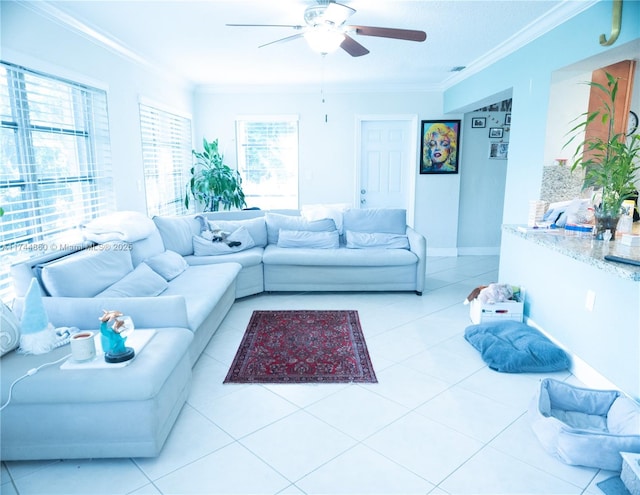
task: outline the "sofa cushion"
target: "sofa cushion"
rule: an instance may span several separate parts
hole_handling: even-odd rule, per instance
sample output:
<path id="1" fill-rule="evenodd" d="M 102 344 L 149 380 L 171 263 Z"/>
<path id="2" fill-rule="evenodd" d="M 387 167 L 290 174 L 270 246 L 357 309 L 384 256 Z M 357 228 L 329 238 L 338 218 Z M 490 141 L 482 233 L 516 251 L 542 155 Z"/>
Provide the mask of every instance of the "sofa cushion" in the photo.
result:
<path id="1" fill-rule="evenodd" d="M 306 219 L 310 221 L 320 220 L 322 219 L 329 218 L 333 219 L 339 234 L 343 235 L 343 213 L 351 206 L 346 203 L 337 203 L 335 204 L 320 204 L 304 205 L 301 209 L 301 215 Z"/>
<path id="2" fill-rule="evenodd" d="M 346 247 L 351 249 L 372 248 L 399 249 L 410 249 L 407 235 L 376 232 L 374 233 L 362 232 L 356 232 L 348 230 L 345 233 L 346 243 Z"/>
<path id="3" fill-rule="evenodd" d="M 200 223 L 192 216 L 155 216 L 153 220 L 161 234 L 165 249 L 174 251 L 183 256 L 193 254 L 193 247 L 192 236 L 200 234 Z"/>
<path id="4" fill-rule="evenodd" d="M 168 250 L 155 255 L 145 260 L 145 262 L 152 270 L 160 275 L 168 281 L 172 280 L 186 269 L 188 265 L 184 258 L 174 251 Z"/>
<path id="5" fill-rule="evenodd" d="M 268 243 L 276 245 L 278 241 L 279 232 L 281 229 L 286 230 L 308 231 L 315 232 L 328 232 L 336 230 L 335 222 L 331 219 L 325 219 L 310 221 L 300 216 L 289 215 L 267 212 L 265 217 L 267 229 Z"/>
<path id="6" fill-rule="evenodd" d="M 406 210 L 402 209 L 386 208 L 375 208 L 363 209 L 353 208 L 345 211 L 343 215 L 344 231 L 348 230 L 356 232 L 381 233 L 406 234 Z"/>
<path id="7" fill-rule="evenodd" d="M 297 248 L 295 247 L 322 249 L 337 249 L 339 246 L 339 235 L 337 230 L 326 232 L 316 232 L 292 230 L 288 230 L 280 229 L 277 246 L 284 248 Z"/>
<path id="8" fill-rule="evenodd" d="M 20 322 L 14 313 L 4 304 L 0 301 L 0 356 L 5 354 L 18 347 L 20 340 Z"/>
<path id="9" fill-rule="evenodd" d="M 190 255 L 184 257 L 185 261 L 191 266 L 196 266 L 210 264 L 234 262 L 241 264 L 244 267 L 249 267 L 262 264 L 263 247 L 254 247 L 247 250 L 214 256 L 207 255 L 203 256 Z"/>
<path id="10" fill-rule="evenodd" d="M 220 229 L 226 232 L 235 232 L 239 227 L 243 227 L 248 231 L 256 246 L 263 247 L 267 245 L 267 231 L 264 217 L 258 217 L 244 220 L 209 220 L 209 225 L 212 230 Z"/>
<path id="11" fill-rule="evenodd" d="M 151 269 L 147 264 L 143 262 L 138 265 L 133 271 L 129 273 L 96 296 L 97 297 L 135 297 L 156 296 L 165 291 L 168 286 L 167 281 L 160 275 Z"/>
<path id="12" fill-rule="evenodd" d="M 133 266 L 135 267 L 141 262 L 151 257 L 164 252 L 165 248 L 161 235 L 158 229 L 154 227 L 154 231 L 146 238 L 131 243 L 131 255 Z"/>
<path id="13" fill-rule="evenodd" d="M 43 285 L 49 295 L 56 297 L 92 297 L 101 292 L 133 270 L 132 262 L 129 250 L 130 244 L 114 242 L 83 250 L 39 266 L 40 274 Z"/>
<path id="14" fill-rule="evenodd" d="M 275 245 L 269 245 L 264 249 L 263 260 L 264 265 L 315 266 L 383 266 L 387 267 L 396 266 L 414 265 L 418 262 L 418 258 L 412 251 L 401 249 L 370 248 L 366 250 L 341 248 L 335 249 L 292 248 L 282 248 Z"/>
<path id="15" fill-rule="evenodd" d="M 203 256 L 220 255 L 247 250 L 253 248 L 255 244 L 248 230 L 244 227 L 239 227 L 227 237 L 227 241 L 236 241 L 241 243 L 237 246 L 229 246 L 226 242 L 212 241 L 200 236 L 193 236 L 194 256 Z"/>

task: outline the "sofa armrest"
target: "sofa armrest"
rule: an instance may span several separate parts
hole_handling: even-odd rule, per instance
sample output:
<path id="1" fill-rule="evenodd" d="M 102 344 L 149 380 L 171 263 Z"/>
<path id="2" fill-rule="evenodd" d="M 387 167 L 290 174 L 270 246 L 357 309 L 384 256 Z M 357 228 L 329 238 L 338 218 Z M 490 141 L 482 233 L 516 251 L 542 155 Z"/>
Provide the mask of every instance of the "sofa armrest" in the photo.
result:
<path id="1" fill-rule="evenodd" d="M 96 329 L 99 325 L 99 318 L 104 310 L 116 310 L 131 317 L 136 327 L 147 328 L 180 327 L 189 329 L 185 297 L 177 295 L 171 296 L 142 297 L 86 298 L 58 297 L 44 297 L 43 301 L 49 320 L 54 327 L 73 326 L 83 329 Z M 18 297 L 15 301 L 13 310 L 19 318 L 22 313 L 24 300 Z"/>
<path id="2" fill-rule="evenodd" d="M 426 238 L 421 234 L 412 228 L 407 226 L 406 234 L 409 241 L 410 249 L 418 258 L 416 284 L 416 292 L 420 294 L 423 292 L 425 283 L 426 271 Z"/>

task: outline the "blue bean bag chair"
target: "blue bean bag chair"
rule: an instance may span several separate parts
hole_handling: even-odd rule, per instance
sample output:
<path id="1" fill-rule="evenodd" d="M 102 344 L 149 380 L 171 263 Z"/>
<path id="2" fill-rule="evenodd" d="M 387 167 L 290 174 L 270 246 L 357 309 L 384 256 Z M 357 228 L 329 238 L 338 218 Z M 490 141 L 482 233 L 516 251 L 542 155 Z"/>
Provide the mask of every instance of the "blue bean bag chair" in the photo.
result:
<path id="1" fill-rule="evenodd" d="M 614 471 L 622 471 L 622 459 L 620 452 L 640 453 L 640 404 L 618 391 L 612 390 L 595 390 L 577 387 L 557 380 L 547 378 L 542 380 L 528 410 L 532 429 L 543 447 L 548 453 L 570 465 L 579 465 Z"/>
<path id="2" fill-rule="evenodd" d="M 481 323 L 467 327 L 464 336 L 467 341 L 480 352 L 482 358 L 490 368 L 500 372 L 514 373 L 529 372 L 552 372 L 568 369 L 570 365 L 570 359 L 566 353 L 535 328 L 520 322 L 508 320 Z"/>

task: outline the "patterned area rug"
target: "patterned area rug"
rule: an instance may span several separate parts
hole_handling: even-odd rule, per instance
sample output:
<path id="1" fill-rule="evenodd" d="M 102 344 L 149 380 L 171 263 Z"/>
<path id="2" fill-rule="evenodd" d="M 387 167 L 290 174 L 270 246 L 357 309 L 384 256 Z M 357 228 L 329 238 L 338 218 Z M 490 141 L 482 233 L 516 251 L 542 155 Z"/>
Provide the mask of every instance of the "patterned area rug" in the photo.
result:
<path id="1" fill-rule="evenodd" d="M 273 311 L 254 311 L 242 341 L 224 383 L 336 383 L 355 382 L 378 383 L 376 378 L 361 328 L 357 311 L 313 310 L 277 310 Z"/>

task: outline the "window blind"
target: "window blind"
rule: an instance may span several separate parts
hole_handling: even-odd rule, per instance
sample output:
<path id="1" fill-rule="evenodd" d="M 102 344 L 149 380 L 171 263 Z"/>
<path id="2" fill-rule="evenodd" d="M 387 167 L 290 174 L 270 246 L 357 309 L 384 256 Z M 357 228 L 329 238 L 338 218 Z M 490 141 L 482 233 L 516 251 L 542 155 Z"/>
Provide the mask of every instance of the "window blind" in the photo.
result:
<path id="1" fill-rule="evenodd" d="M 184 205 L 184 199 L 186 183 L 185 175 L 190 167 L 191 163 L 192 138 L 191 133 L 191 122 L 189 118 L 178 115 L 145 103 L 140 103 L 140 110 L 141 132 L 147 211 L 149 216 L 160 215 L 178 215 L 186 213 Z"/>
<path id="2" fill-rule="evenodd" d="M 272 117 L 262 117 L 240 118 L 236 120 L 236 134 L 238 169 L 243 180 L 243 190 L 249 207 L 255 206 L 264 209 L 298 208 L 298 118 L 291 116 L 276 116 Z"/>
<path id="3" fill-rule="evenodd" d="M 92 218 L 114 210 L 113 189 L 106 92 L 101 90 L 30 70 L 16 65 L 0 62 L 0 205 L 5 213 L 0 219 L 0 249 L 2 256 L 0 267 L 0 297 L 4 302 L 13 298 L 8 268 L 11 263 L 80 242 L 79 225 Z"/>

